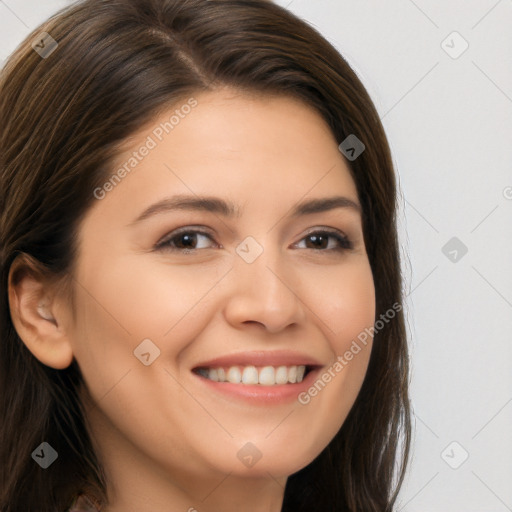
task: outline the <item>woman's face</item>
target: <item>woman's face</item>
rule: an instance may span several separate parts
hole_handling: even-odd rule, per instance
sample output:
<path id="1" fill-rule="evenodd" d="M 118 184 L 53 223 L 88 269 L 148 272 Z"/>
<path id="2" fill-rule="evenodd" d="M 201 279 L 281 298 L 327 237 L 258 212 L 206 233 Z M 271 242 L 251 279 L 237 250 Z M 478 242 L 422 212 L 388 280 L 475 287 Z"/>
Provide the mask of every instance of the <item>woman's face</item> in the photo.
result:
<path id="1" fill-rule="evenodd" d="M 138 164 L 100 192 L 80 225 L 78 258 L 75 271 L 76 315 L 68 324 L 69 339 L 94 405 L 88 412 L 94 438 L 108 471 L 116 472 L 156 470 L 187 486 L 191 475 L 229 474 L 233 476 L 285 478 L 313 460 L 339 431 L 361 387 L 370 354 L 371 340 L 348 361 L 344 355 L 361 332 L 373 325 L 375 310 L 374 284 L 364 242 L 357 190 L 337 143 L 324 121 L 315 111 L 296 100 L 284 97 L 256 98 L 226 89 L 197 95 L 179 115 L 166 125 L 175 109 L 168 111 L 131 138 L 112 173 L 134 157 Z M 292 383 L 303 367 L 313 367 L 301 383 Z M 235 382 L 216 382 L 206 377 L 224 377 Z M 342 369 L 333 366 L 339 355 L 344 361 Z"/>

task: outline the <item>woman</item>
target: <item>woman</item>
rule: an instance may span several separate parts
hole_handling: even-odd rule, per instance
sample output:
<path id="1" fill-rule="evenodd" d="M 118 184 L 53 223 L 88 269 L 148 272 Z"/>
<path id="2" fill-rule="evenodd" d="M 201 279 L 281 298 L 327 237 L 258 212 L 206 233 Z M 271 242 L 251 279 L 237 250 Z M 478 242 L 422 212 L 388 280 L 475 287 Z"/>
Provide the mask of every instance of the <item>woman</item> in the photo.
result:
<path id="1" fill-rule="evenodd" d="M 117 511 L 310 510 L 391 511 L 403 478 L 409 449 L 408 357 L 401 300 L 401 278 L 395 219 L 395 179 L 388 144 L 376 110 L 360 81 L 336 50 L 310 26 L 280 7 L 263 0 L 84 0 L 59 13 L 27 38 L 6 63 L 0 82 L 1 259 L 0 392 L 2 482 L 0 496 L 1 512 L 87 510 Z"/>

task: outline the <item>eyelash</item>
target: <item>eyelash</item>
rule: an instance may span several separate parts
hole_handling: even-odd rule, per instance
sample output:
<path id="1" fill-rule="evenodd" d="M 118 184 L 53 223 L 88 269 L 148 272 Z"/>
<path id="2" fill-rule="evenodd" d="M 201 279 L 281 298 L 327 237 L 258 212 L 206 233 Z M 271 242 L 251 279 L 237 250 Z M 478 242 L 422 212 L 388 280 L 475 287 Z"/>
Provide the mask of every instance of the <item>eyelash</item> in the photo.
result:
<path id="1" fill-rule="evenodd" d="M 171 243 L 181 236 L 187 234 L 203 235 L 213 240 L 211 235 L 207 232 L 187 227 L 175 231 L 169 236 L 157 243 L 155 249 L 174 252 L 181 252 L 187 254 L 198 251 L 203 250 L 194 248 L 188 249 L 183 249 L 172 247 Z M 340 247 L 328 249 L 311 249 L 309 250 L 324 252 L 340 252 L 353 249 L 353 244 L 347 237 L 337 230 L 322 229 L 307 233 L 300 241 L 314 235 L 326 235 L 337 240 Z"/>

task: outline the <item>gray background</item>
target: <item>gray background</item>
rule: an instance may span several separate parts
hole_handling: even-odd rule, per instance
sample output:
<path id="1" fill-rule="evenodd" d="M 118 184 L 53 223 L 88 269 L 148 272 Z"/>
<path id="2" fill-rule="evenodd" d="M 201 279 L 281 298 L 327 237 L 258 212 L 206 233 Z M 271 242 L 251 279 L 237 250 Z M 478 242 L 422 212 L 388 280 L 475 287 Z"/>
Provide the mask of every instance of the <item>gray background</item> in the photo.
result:
<path id="1" fill-rule="evenodd" d="M 403 248 L 406 306 L 410 337 L 412 370 L 411 385 L 415 427 L 412 463 L 397 508 L 401 512 L 512 512 L 512 374 L 511 370 L 512 294 L 512 172 L 512 0 L 386 0 L 276 0 L 315 26 L 346 57 L 371 94 L 388 135 L 399 180 L 401 197 L 400 230 Z M 4 60 L 22 39 L 44 19 L 70 2 L 62 0 L 0 0 L 0 60 Z"/>

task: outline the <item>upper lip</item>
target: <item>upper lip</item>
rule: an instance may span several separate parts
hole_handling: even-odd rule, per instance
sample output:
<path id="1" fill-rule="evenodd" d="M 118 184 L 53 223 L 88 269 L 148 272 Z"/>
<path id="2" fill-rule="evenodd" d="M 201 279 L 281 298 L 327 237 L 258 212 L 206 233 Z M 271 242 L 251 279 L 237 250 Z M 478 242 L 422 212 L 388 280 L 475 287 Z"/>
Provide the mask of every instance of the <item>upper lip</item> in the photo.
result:
<path id="1" fill-rule="evenodd" d="M 196 365 L 193 369 L 202 368 L 242 366 L 293 366 L 297 365 L 314 366 L 321 366 L 321 363 L 311 356 L 292 351 L 251 351 L 238 353 L 222 356 L 202 362 Z"/>

